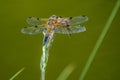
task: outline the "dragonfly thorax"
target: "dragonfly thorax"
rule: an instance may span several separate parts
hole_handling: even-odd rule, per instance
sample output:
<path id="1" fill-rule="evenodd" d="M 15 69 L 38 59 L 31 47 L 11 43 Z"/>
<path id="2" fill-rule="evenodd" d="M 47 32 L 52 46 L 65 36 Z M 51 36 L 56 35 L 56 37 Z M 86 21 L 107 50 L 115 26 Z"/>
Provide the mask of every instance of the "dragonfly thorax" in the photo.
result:
<path id="1" fill-rule="evenodd" d="M 54 28 L 54 26 L 48 25 L 48 27 L 46 31 L 46 33 L 51 33 Z"/>

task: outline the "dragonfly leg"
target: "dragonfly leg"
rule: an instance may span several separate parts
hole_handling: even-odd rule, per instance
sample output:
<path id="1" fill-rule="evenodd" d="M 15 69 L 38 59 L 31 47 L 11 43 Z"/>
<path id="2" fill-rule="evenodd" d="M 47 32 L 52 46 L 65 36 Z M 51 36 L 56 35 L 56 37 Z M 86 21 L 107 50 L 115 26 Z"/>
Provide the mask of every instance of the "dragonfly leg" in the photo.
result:
<path id="1" fill-rule="evenodd" d="M 68 33 L 68 34 L 71 38 L 71 30 L 69 26 L 69 25 L 66 26 Z"/>

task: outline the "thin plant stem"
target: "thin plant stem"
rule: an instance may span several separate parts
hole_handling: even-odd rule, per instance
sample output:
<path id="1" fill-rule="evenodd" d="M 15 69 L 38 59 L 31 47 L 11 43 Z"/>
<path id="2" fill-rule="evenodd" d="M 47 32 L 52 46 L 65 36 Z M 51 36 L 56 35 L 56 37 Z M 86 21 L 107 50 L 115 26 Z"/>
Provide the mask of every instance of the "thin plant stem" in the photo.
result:
<path id="1" fill-rule="evenodd" d="M 52 44 L 53 40 L 54 30 L 50 35 L 48 40 L 47 41 L 45 45 L 43 45 L 42 49 L 43 53 L 41 57 L 40 65 L 41 73 L 41 80 L 45 80 L 45 73 L 48 60 L 49 54 L 49 50 Z M 46 36 L 45 32 L 43 32 L 44 38 Z M 44 42 L 43 41 L 43 43 L 44 43 Z"/>
<path id="2" fill-rule="evenodd" d="M 43 53 L 41 57 L 41 64 L 40 62 L 41 70 L 41 76 L 42 80 L 45 80 L 45 69 L 47 65 L 49 53 L 49 48 L 47 46 L 43 46 L 42 49 L 43 49 Z"/>
<path id="3" fill-rule="evenodd" d="M 72 64 L 71 64 L 67 66 L 61 73 L 57 79 L 58 80 L 67 80 L 67 79 L 74 70 L 75 68 L 76 67 Z"/>
<path id="4" fill-rule="evenodd" d="M 115 7 L 114 7 L 112 12 L 107 22 L 106 23 L 106 24 L 103 30 L 100 35 L 100 36 L 97 41 L 92 52 L 91 53 L 86 63 L 85 67 L 84 67 L 80 77 L 79 80 L 84 80 L 85 77 L 90 67 L 91 63 L 92 63 L 97 52 L 102 43 L 103 40 L 106 34 L 109 29 L 112 22 L 114 18 L 117 13 L 118 10 L 120 6 L 120 0 L 118 0 L 116 3 Z"/>
<path id="5" fill-rule="evenodd" d="M 8 80 L 14 80 L 25 68 L 24 67 L 21 69 Z"/>

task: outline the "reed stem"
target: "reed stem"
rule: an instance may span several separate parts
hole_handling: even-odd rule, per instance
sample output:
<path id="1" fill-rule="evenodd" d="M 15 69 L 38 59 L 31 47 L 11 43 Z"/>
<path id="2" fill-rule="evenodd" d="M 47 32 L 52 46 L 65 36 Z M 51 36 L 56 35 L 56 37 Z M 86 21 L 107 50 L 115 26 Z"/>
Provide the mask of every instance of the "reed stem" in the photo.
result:
<path id="1" fill-rule="evenodd" d="M 84 67 L 80 77 L 79 80 L 84 80 L 85 77 L 91 65 L 91 63 L 92 63 L 97 52 L 102 43 L 104 38 L 107 33 L 108 29 L 109 31 L 110 25 L 111 25 L 113 20 L 115 17 L 120 6 L 120 0 L 118 0 L 115 5 L 112 12 L 111 13 L 111 14 L 108 19 L 108 21 L 107 21 L 105 26 L 98 39 L 93 49 L 93 50 L 90 55 L 85 65 L 85 67 Z"/>

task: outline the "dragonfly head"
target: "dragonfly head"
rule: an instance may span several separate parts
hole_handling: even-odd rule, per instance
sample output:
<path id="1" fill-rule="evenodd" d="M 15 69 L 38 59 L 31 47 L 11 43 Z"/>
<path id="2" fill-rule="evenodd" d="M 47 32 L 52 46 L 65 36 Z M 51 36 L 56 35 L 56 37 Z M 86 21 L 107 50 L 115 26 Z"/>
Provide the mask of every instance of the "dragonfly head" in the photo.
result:
<path id="1" fill-rule="evenodd" d="M 54 20 L 59 18 L 57 17 L 59 16 L 53 15 L 48 19 L 53 19 Z"/>
<path id="2" fill-rule="evenodd" d="M 49 20 L 48 24 L 51 25 L 56 23 L 58 18 L 58 16 L 54 15 L 52 15 L 49 19 Z"/>

